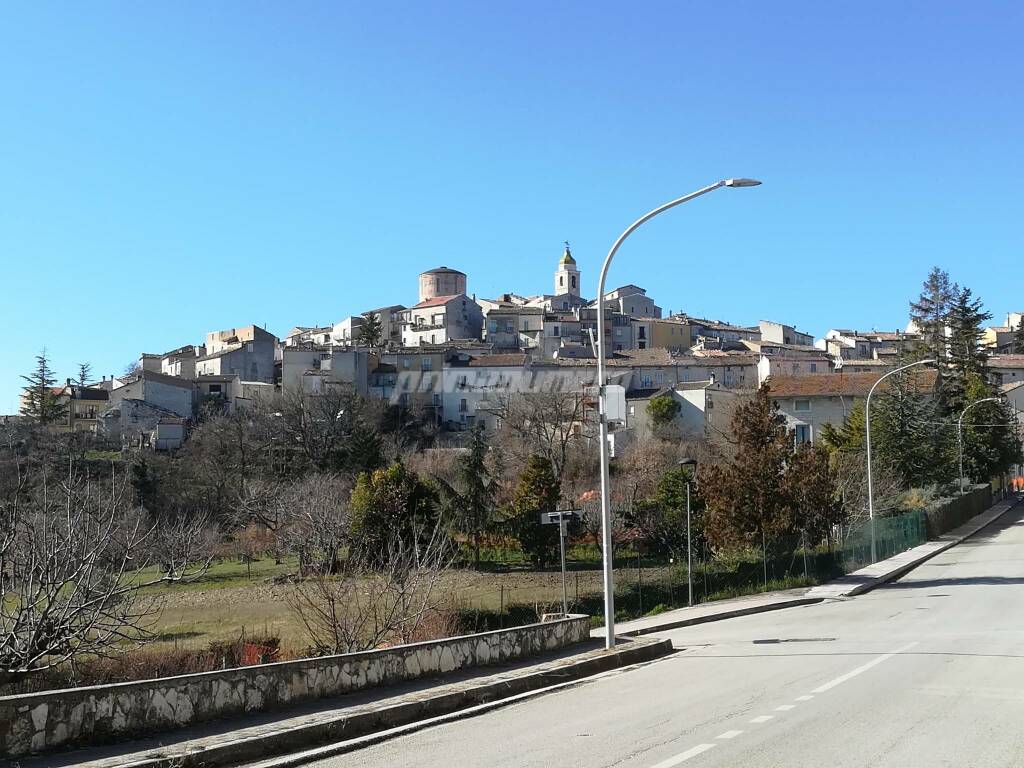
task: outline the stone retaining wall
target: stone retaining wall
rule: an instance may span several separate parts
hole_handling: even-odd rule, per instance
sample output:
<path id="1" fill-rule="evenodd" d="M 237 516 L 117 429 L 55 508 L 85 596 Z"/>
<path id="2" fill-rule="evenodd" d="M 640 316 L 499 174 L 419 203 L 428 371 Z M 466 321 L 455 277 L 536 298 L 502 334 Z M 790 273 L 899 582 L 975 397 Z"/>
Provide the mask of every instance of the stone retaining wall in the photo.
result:
<path id="1" fill-rule="evenodd" d="M 520 627 L 358 653 L 299 660 L 141 681 L 0 697 L 0 757 L 13 757 L 137 737 L 243 713 L 266 710 L 373 687 L 393 684 L 467 668 L 505 662 L 565 647 L 589 639 L 589 617 L 571 614 L 565 618 Z"/>

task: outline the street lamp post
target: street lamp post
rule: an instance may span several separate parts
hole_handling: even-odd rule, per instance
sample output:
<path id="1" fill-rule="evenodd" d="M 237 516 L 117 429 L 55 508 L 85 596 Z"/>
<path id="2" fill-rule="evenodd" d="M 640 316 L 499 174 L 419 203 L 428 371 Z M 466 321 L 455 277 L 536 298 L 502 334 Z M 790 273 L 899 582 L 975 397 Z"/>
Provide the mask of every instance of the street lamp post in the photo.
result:
<path id="1" fill-rule="evenodd" d="M 924 359 L 899 367 L 881 376 L 871 387 L 866 400 L 865 413 L 865 421 L 867 464 L 868 497 L 870 528 L 871 552 L 871 563 L 877 562 L 877 548 L 874 509 L 873 502 L 873 483 L 871 453 L 871 432 L 870 411 L 871 397 L 875 390 L 882 381 L 891 376 L 913 367 L 937 362 L 933 359 Z"/>
<path id="2" fill-rule="evenodd" d="M 692 537 L 691 514 L 691 480 L 687 477 L 686 486 L 687 536 L 687 565 L 688 595 L 688 605 L 692 607 L 693 603 L 692 557 Z M 689 466 L 693 467 L 693 472 L 696 473 L 697 460 L 692 458 L 685 458 L 679 462 L 680 467 Z"/>
<path id="3" fill-rule="evenodd" d="M 982 403 L 997 401 L 1001 399 L 1000 397 L 988 397 L 973 402 L 967 405 L 959 416 L 957 428 L 958 444 L 959 474 L 959 480 L 960 496 L 964 495 L 965 491 L 964 462 L 964 450 L 962 429 L 963 425 L 963 420 L 967 412 L 973 407 Z"/>
<path id="4" fill-rule="evenodd" d="M 604 297 L 607 272 L 616 253 L 627 237 L 648 220 L 665 211 L 722 187 L 743 187 L 758 186 L 761 182 L 751 179 L 737 178 L 723 180 L 671 201 L 649 212 L 630 225 L 617 239 L 606 256 L 599 277 L 597 296 L 597 333 L 599 425 L 600 476 L 605 624 L 605 645 L 609 650 L 615 645 L 614 625 L 614 609 L 611 517 L 609 493 L 609 453 L 605 371 Z"/>

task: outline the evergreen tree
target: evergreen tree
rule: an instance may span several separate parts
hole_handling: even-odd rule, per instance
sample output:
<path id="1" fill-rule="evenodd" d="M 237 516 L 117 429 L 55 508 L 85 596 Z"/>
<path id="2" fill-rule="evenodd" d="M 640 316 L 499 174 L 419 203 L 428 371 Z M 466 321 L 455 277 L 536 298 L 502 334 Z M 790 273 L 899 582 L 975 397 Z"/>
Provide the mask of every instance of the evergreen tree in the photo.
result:
<path id="1" fill-rule="evenodd" d="M 944 383 L 944 395 L 947 408 L 952 412 L 961 410 L 965 405 L 965 391 L 968 377 L 975 376 L 986 379 L 988 353 L 983 344 L 985 322 L 991 319 L 991 314 L 984 311 L 980 298 L 974 297 L 971 288 L 956 288 L 947 316 L 948 338 L 948 375 Z"/>
<path id="2" fill-rule="evenodd" d="M 347 439 L 343 456 L 346 469 L 354 473 L 363 473 L 372 472 L 380 468 L 384 463 L 384 459 L 381 436 L 379 431 L 371 425 L 366 424 L 362 418 L 356 418 Z"/>
<path id="3" fill-rule="evenodd" d="M 45 347 L 36 358 L 36 369 L 31 373 L 20 377 L 27 383 L 23 388 L 24 395 L 22 401 L 21 414 L 41 424 L 52 424 L 66 420 L 68 413 L 68 403 L 58 394 L 54 390 L 57 379 L 51 368 Z"/>
<path id="4" fill-rule="evenodd" d="M 79 363 L 79 371 L 77 379 L 78 386 L 84 387 L 87 386 L 91 377 L 91 364 L 87 362 Z"/>
<path id="5" fill-rule="evenodd" d="M 948 358 L 948 348 L 946 332 L 947 319 L 958 290 L 957 286 L 951 282 L 947 272 L 936 266 L 931 270 L 918 299 L 910 304 L 910 316 L 920 335 L 920 342 L 916 348 L 921 357 L 930 357 L 936 359 L 943 366 Z"/>
<path id="6" fill-rule="evenodd" d="M 542 568 L 558 556 L 559 542 L 558 525 L 543 525 L 540 520 L 541 513 L 557 511 L 560 494 L 559 484 L 550 459 L 537 455 L 530 455 L 513 494 L 510 521 L 522 548 L 531 558 L 534 565 Z"/>
<path id="7" fill-rule="evenodd" d="M 698 551 L 703 545 L 703 499 L 698 495 L 692 466 L 676 466 L 665 471 L 658 480 L 651 496 L 634 503 L 629 512 L 627 521 L 630 526 L 643 534 L 645 539 L 652 541 L 663 554 L 678 557 L 685 556 L 687 549 L 687 486 L 690 485 L 691 529 L 694 551 Z"/>
<path id="8" fill-rule="evenodd" d="M 889 467 L 897 473 L 906 487 L 923 487 L 953 479 L 955 446 L 951 443 L 948 422 L 941 399 L 923 388 L 927 375 L 919 369 L 908 371 L 890 378 L 882 385 L 884 389 L 872 404 L 872 423 L 873 455 L 881 465 Z"/>
<path id="9" fill-rule="evenodd" d="M 1011 352 L 1014 354 L 1024 354 L 1024 318 L 1022 318 L 1018 325 L 1011 343 Z"/>
<path id="10" fill-rule="evenodd" d="M 1021 446 L 1016 429 L 1017 422 L 1013 409 L 1004 398 L 994 401 L 984 402 L 970 408 L 963 421 L 962 437 L 963 441 L 964 474 L 968 482 L 972 480 L 984 482 L 1009 470 L 1013 465 L 1022 461 Z M 972 373 L 967 380 L 965 390 L 965 400 L 967 404 L 998 396 L 999 391 L 978 375 Z"/>
<path id="11" fill-rule="evenodd" d="M 370 312 L 364 315 L 364 320 L 357 337 L 359 342 L 364 345 L 373 348 L 381 346 L 383 329 L 382 322 L 378 314 Z"/>
<path id="12" fill-rule="evenodd" d="M 378 565 L 387 561 L 390 547 L 396 538 L 407 544 L 425 547 L 438 522 L 436 496 L 432 487 L 423 482 L 416 473 L 408 471 L 399 461 L 387 468 L 360 474 L 352 491 L 350 502 L 352 554 L 357 560 L 372 565 Z"/>
<path id="13" fill-rule="evenodd" d="M 460 487 L 456 500 L 460 530 L 472 538 L 474 554 L 474 566 L 479 569 L 481 536 L 491 527 L 493 511 L 493 492 L 486 462 L 487 453 L 489 448 L 485 431 L 482 426 L 477 425 L 469 431 L 465 453 L 460 457 L 457 474 Z"/>

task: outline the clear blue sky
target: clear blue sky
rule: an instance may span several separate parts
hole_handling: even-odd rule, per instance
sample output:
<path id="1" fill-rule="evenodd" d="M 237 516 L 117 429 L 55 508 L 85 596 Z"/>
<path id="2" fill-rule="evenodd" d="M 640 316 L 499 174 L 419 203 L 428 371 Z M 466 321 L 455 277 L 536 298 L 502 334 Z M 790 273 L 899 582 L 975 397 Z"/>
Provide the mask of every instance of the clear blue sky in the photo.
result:
<path id="1" fill-rule="evenodd" d="M 279 334 L 296 324 L 326 323 L 379 305 L 415 302 L 418 271 L 442 264 L 464 269 L 476 294 L 548 292 L 563 239 L 571 241 L 590 295 L 604 251 L 633 217 L 666 200 L 731 174 L 763 178 L 760 189 L 719 191 L 647 224 L 622 251 L 610 281 L 645 285 L 663 307 L 747 323 L 763 318 L 789 321 L 816 335 L 836 326 L 894 328 L 905 325 L 907 302 L 934 263 L 981 295 L 995 315 L 1022 308 L 1022 164 L 1024 7 L 1018 2 L 773 2 L 539 3 L 353 3 L 327 2 L 33 3 L 0 6 L 0 322 L 5 340 L 0 358 L 0 412 L 14 412 L 21 374 L 45 344 L 61 377 L 87 359 L 97 374 L 119 372 L 142 351 L 157 352 L 201 340 L 206 331 L 256 322 Z"/>

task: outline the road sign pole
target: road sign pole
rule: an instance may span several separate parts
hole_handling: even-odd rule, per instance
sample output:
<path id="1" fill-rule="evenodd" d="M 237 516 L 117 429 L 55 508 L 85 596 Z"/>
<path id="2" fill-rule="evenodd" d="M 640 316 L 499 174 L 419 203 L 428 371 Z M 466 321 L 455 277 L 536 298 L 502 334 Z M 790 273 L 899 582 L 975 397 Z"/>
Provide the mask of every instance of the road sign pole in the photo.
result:
<path id="1" fill-rule="evenodd" d="M 559 534 L 560 544 L 561 566 L 562 588 L 562 599 L 563 615 L 568 613 L 567 608 L 566 566 L 565 548 L 566 526 L 566 522 L 563 518 L 559 523 Z"/>

